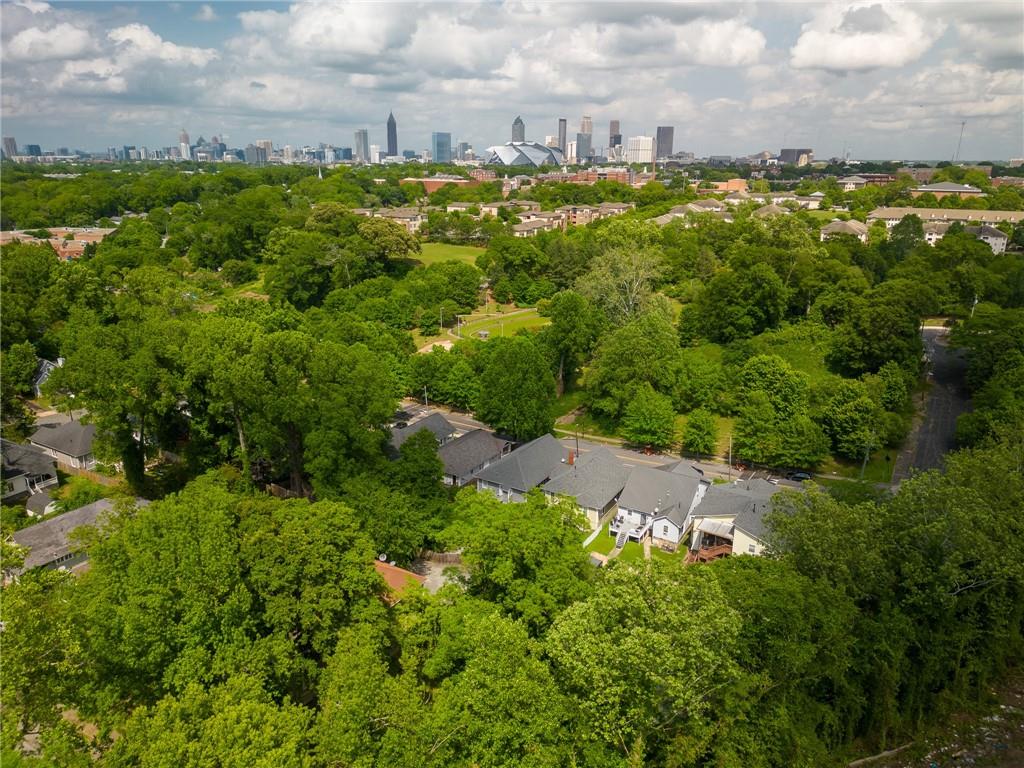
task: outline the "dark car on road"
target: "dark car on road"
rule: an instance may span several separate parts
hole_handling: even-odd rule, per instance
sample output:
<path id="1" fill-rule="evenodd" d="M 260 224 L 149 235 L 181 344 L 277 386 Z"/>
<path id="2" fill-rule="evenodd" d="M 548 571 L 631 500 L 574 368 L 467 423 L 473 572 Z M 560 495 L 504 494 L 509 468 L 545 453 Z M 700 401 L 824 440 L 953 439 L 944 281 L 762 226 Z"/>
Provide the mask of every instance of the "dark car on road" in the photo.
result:
<path id="1" fill-rule="evenodd" d="M 789 480 L 796 481 L 800 482 L 812 479 L 810 474 L 806 472 L 802 471 L 793 471 L 786 474 L 786 478 Z"/>

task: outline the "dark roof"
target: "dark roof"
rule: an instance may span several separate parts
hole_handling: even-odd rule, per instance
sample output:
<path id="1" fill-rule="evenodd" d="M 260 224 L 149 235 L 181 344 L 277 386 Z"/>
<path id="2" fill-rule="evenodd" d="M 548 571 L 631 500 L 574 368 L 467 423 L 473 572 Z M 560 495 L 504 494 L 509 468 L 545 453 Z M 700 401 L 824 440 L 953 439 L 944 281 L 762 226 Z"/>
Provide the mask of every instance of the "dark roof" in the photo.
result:
<path id="1" fill-rule="evenodd" d="M 26 475 L 47 475 L 56 476 L 56 468 L 54 460 L 40 449 L 34 446 L 15 443 L 4 439 L 0 439 L 0 453 L 2 453 L 2 477 L 6 479 Z"/>
<path id="2" fill-rule="evenodd" d="M 48 448 L 60 453 L 74 457 L 82 457 L 92 453 L 92 447 L 96 429 L 94 424 L 84 424 L 80 421 L 70 421 L 63 424 L 50 424 L 41 426 L 29 439 L 31 443 Z"/>
<path id="3" fill-rule="evenodd" d="M 525 492 L 539 485 L 561 470 L 563 460 L 567 459 L 568 452 L 552 435 L 546 434 L 522 446 L 493 464 L 480 471 L 476 476 L 480 479 L 490 483 L 521 492 Z"/>
<path id="4" fill-rule="evenodd" d="M 38 358 L 37 367 L 33 377 L 33 386 L 37 388 L 41 387 L 49 377 L 53 370 L 57 368 L 58 364 L 42 358 Z"/>
<path id="5" fill-rule="evenodd" d="M 552 477 L 542 488 L 547 493 L 566 495 L 574 497 L 579 505 L 585 508 L 602 509 L 620 493 L 628 480 L 631 470 L 623 465 L 615 455 L 606 447 L 600 446 L 577 459 L 573 465 L 567 465 L 564 471 Z"/>
<path id="6" fill-rule="evenodd" d="M 964 228 L 965 232 L 978 237 L 982 236 L 999 238 L 1009 240 L 1008 236 L 1002 231 L 995 227 L 988 225 L 983 225 L 979 226 L 968 226 Z"/>
<path id="7" fill-rule="evenodd" d="M 652 515 L 668 517 L 678 525 L 682 524 L 701 482 L 699 472 L 680 463 L 658 468 L 643 466 L 634 468 L 630 475 L 619 499 L 619 506 Z"/>
<path id="8" fill-rule="evenodd" d="M 34 494 L 27 498 L 25 503 L 26 509 L 29 513 L 40 516 L 44 514 L 47 507 L 53 500 L 48 490 L 43 490 Z"/>
<path id="9" fill-rule="evenodd" d="M 764 480 L 757 479 L 729 485 L 714 485 L 709 488 L 701 502 L 694 511 L 694 517 L 733 517 L 734 527 L 757 539 L 763 539 L 765 530 L 764 517 L 771 507 L 771 498 L 781 488 Z"/>
<path id="10" fill-rule="evenodd" d="M 483 429 L 475 429 L 440 447 L 437 453 L 444 465 L 444 473 L 458 478 L 466 475 L 481 465 L 502 455 L 510 443 Z"/>
<path id="11" fill-rule="evenodd" d="M 392 429 L 391 446 L 397 450 L 407 440 L 415 434 L 425 429 L 430 430 L 440 443 L 449 438 L 455 431 L 454 427 L 440 414 L 435 412 L 403 428 Z"/>
<path id="12" fill-rule="evenodd" d="M 100 516 L 111 511 L 114 505 L 109 499 L 103 499 L 17 531 L 13 535 L 14 542 L 30 550 L 26 556 L 22 571 L 52 563 L 70 552 L 69 534 L 80 527 L 95 525 Z M 141 506 L 148 505 L 148 501 L 139 499 L 137 503 Z"/>

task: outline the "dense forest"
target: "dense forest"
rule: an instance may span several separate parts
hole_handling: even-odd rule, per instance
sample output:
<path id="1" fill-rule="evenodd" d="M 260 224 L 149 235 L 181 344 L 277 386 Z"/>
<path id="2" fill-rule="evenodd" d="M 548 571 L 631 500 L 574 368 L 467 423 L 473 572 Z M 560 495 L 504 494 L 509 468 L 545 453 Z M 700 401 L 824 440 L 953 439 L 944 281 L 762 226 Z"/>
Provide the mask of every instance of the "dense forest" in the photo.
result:
<path id="1" fill-rule="evenodd" d="M 94 225 L 122 215 L 117 230 L 76 261 L 60 261 L 49 246 L 15 243 L 0 252 L 2 402 L 4 437 L 22 439 L 32 430 L 31 383 L 38 357 L 64 360 L 45 386 L 44 399 L 57 409 L 87 408 L 103 464 L 124 474 L 124 493 L 155 500 L 143 510 L 124 503 L 105 525 L 83 537 L 91 568 L 79 578 L 52 571 L 26 573 L 2 590 L 3 765 L 220 766 L 519 765 L 818 766 L 888 744 L 984 695 L 1006 667 L 1020 662 L 1024 575 L 1024 262 L 1018 249 L 999 254 L 955 225 L 932 247 L 918 218 L 872 227 L 867 241 L 817 235 L 833 215 L 860 217 L 877 205 L 909 205 L 905 181 L 843 194 L 828 181 L 803 180 L 846 211 L 760 218 L 755 202 L 737 206 L 732 223 L 703 214 L 659 226 L 650 220 L 697 195 L 677 180 L 644 186 L 541 184 L 517 193 L 546 207 L 620 200 L 636 206 L 623 216 L 527 238 L 512 237 L 514 216 L 432 211 L 420 233 L 350 209 L 495 201 L 500 186 L 444 187 L 428 197 L 397 170 L 220 169 L 122 168 L 59 179 L 4 166 L 4 229 Z M 728 433 L 739 459 L 781 468 L 883 464 L 909 433 L 925 366 L 919 329 L 924 318 L 942 318 L 966 356 L 974 409 L 963 417 L 945 471 L 918 474 L 892 494 L 867 487 L 852 495 L 816 487 L 780 495 L 771 519 L 768 555 L 688 567 L 656 560 L 595 570 L 587 561 L 578 513 L 567 503 L 500 504 L 490 495 L 444 488 L 434 440 L 424 433 L 388 456 L 389 425 L 402 397 L 426 393 L 521 441 L 552 431 L 557 415 L 575 414 L 574 428 L 666 450 L 713 456 Z M 392 606 L 371 563 L 380 552 L 406 566 L 424 549 L 461 550 L 465 571 L 434 596 L 417 589 Z M 487 339 L 452 336 L 463 317 L 485 306 L 537 308 L 534 326 Z M 1000 209 L 1024 209 L 1020 191 L 988 188 Z M 468 258 L 428 258 L 431 246 L 475 245 Z M 259 490 L 272 480 L 301 498 L 280 501 Z M 4 523 L 4 568 L 18 562 Z M 452 348 L 417 353 L 442 337 Z"/>

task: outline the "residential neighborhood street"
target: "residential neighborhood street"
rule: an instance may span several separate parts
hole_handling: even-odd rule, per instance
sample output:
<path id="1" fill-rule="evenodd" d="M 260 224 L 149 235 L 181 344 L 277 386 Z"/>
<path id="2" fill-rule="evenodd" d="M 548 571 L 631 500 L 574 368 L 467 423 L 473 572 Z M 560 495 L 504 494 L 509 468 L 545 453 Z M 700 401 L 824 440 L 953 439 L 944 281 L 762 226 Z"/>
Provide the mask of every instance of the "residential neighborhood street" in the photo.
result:
<path id="1" fill-rule="evenodd" d="M 904 447 L 897 457 L 893 480 L 894 485 L 908 478 L 913 470 L 937 469 L 943 467 L 944 455 L 954 448 L 957 418 L 970 409 L 970 403 L 964 379 L 966 364 L 962 352 L 949 347 L 948 328 L 928 326 L 922 332 L 928 363 L 928 376 L 929 386 L 926 396 L 926 405 Z"/>

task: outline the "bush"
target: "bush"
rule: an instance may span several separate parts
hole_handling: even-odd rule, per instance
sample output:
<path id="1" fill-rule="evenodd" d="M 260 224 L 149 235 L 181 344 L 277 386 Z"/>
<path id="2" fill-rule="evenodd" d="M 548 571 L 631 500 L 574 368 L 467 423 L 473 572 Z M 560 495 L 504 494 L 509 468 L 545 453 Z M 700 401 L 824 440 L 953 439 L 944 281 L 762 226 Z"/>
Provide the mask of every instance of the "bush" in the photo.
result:
<path id="1" fill-rule="evenodd" d="M 221 278 L 227 283 L 232 286 L 236 286 L 251 282 L 258 278 L 258 272 L 255 265 L 252 262 L 235 259 L 231 259 L 224 262 L 220 271 Z"/>

